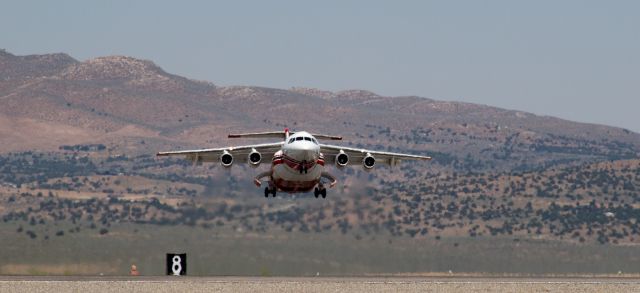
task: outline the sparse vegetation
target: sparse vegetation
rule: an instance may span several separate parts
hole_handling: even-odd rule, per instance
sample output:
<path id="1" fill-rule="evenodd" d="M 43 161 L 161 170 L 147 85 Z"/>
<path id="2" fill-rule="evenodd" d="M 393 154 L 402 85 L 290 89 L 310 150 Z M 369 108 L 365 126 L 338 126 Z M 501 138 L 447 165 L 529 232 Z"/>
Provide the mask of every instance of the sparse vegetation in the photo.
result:
<path id="1" fill-rule="evenodd" d="M 342 234 L 373 235 L 384 231 L 396 236 L 423 238 L 450 236 L 462 237 L 497 236 L 542 237 L 578 243 L 592 242 L 607 243 L 632 243 L 639 237 L 640 203 L 637 191 L 640 181 L 640 160 L 631 160 L 551 168 L 541 171 L 505 173 L 463 173 L 444 171 L 419 172 L 415 164 L 402 165 L 402 177 L 378 179 L 376 173 L 366 173 L 369 190 L 342 196 L 335 196 L 319 205 L 295 205 L 279 209 L 277 203 L 264 204 L 254 193 L 245 194 L 235 178 L 223 178 L 227 186 L 217 187 L 212 177 L 193 177 L 187 174 L 182 161 L 154 161 L 145 156 L 132 158 L 122 157 L 116 160 L 72 159 L 51 154 L 22 153 L 0 158 L 11 173 L 0 173 L 6 181 L 16 186 L 15 193 L 5 197 L 6 212 L 1 215 L 4 222 L 25 222 L 30 226 L 45 225 L 49 222 L 69 221 L 85 224 L 103 236 L 113 223 L 128 222 L 141 224 L 198 226 L 211 229 L 222 226 L 229 226 L 252 232 L 267 233 L 277 227 L 289 232 L 318 233 L 337 231 Z M 236 202 L 238 196 L 252 198 L 259 201 Z M 359 177 L 364 173 L 347 171 L 345 175 Z M 72 198 L 87 192 L 94 194 L 90 197 Z M 127 176 L 113 174 L 107 170 L 119 170 Z M 67 232 L 76 233 L 80 226 Z M 38 236 L 27 231 L 32 239 Z M 138 194 L 146 197 L 133 199 Z M 144 185 L 154 186 L 149 188 L 140 188 Z M 218 189 L 227 190 L 219 194 Z"/>

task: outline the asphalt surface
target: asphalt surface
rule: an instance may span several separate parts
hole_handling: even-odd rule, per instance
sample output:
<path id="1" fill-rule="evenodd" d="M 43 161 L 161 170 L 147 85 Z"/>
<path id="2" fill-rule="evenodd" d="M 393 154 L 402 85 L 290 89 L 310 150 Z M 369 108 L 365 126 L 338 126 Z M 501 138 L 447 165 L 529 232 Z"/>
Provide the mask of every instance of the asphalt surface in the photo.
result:
<path id="1" fill-rule="evenodd" d="M 358 278 L 347 277 L 343 278 L 323 277 L 312 278 L 278 277 L 148 277 L 65 277 L 0 276 L 0 292 L 132 292 L 284 292 L 461 292 L 640 292 L 640 279 L 614 278 L 468 278 L 464 277 L 436 278 L 406 277 L 376 278 L 372 277 Z"/>

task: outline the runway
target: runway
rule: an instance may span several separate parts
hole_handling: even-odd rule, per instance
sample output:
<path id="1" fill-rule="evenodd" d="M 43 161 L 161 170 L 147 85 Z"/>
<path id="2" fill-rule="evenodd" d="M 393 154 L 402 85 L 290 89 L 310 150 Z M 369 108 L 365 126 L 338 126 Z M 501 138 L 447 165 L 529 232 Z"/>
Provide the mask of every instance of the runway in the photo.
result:
<path id="1" fill-rule="evenodd" d="M 393 277 L 320 277 L 314 278 L 278 277 L 165 277 L 61 277 L 1 276 L 0 281 L 0 292 L 122 292 L 126 291 L 145 292 L 365 292 L 369 293 L 376 292 L 640 292 L 640 279 L 613 278 L 479 278 L 453 277 L 449 278 Z"/>

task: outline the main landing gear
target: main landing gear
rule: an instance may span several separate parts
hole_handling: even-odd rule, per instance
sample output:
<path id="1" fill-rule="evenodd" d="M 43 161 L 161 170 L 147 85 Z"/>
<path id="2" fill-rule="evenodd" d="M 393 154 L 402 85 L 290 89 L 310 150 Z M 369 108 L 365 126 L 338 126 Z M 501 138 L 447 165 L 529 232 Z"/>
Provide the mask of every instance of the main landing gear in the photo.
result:
<path id="1" fill-rule="evenodd" d="M 269 196 L 270 193 L 273 197 L 277 197 L 276 196 L 277 191 L 275 187 L 271 188 L 269 187 L 265 187 L 264 191 L 264 195 L 267 199 Z"/>
<path id="2" fill-rule="evenodd" d="M 273 197 L 276 197 L 277 189 L 277 188 L 270 180 L 268 184 L 268 185 L 264 190 L 264 196 L 268 198 L 270 193 Z M 261 179 L 270 177 L 272 173 L 270 172 L 272 171 L 267 171 L 261 173 L 254 178 L 254 184 L 259 187 L 263 184 L 262 183 Z"/>
<path id="3" fill-rule="evenodd" d="M 317 199 L 321 194 L 322 198 L 326 198 L 327 192 L 326 188 L 325 188 L 321 185 L 320 184 L 318 188 L 317 186 L 314 190 L 314 195 Z"/>
<path id="4" fill-rule="evenodd" d="M 320 182 L 316 188 L 314 190 L 314 195 L 317 199 L 321 194 L 322 198 L 326 198 L 327 192 L 326 188 L 322 182 Z M 329 180 L 329 187 L 333 187 L 337 184 L 337 180 L 334 176 L 327 172 L 321 172 L 321 177 Z"/>

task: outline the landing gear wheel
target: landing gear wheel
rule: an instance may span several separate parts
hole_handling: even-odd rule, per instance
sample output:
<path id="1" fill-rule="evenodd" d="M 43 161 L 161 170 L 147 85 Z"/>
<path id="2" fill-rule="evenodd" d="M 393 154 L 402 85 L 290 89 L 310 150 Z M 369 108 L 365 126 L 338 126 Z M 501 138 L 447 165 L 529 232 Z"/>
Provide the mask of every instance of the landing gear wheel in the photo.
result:
<path id="1" fill-rule="evenodd" d="M 327 189 L 322 188 L 324 189 L 320 190 L 320 195 L 321 193 L 322 198 L 326 198 L 327 193 L 326 190 Z"/>
<path id="2" fill-rule="evenodd" d="M 314 190 L 314 194 L 315 198 L 318 198 L 320 194 L 320 192 L 318 188 L 315 188 Z"/>
<path id="3" fill-rule="evenodd" d="M 265 187 L 264 192 L 264 196 L 268 198 L 270 193 L 273 197 L 277 197 L 276 196 L 277 189 L 275 187 L 271 188 L 269 187 Z"/>

